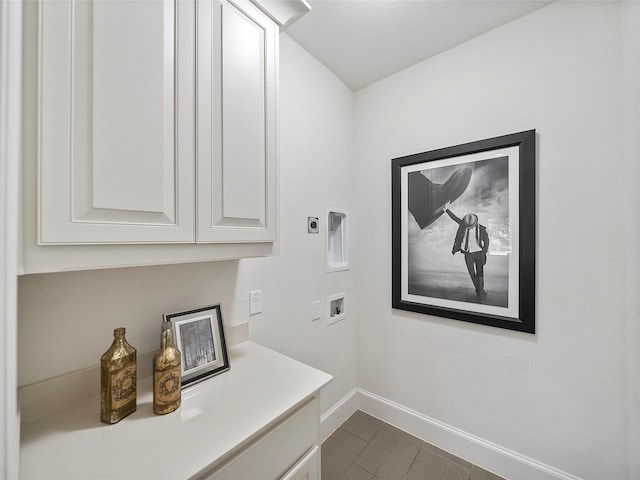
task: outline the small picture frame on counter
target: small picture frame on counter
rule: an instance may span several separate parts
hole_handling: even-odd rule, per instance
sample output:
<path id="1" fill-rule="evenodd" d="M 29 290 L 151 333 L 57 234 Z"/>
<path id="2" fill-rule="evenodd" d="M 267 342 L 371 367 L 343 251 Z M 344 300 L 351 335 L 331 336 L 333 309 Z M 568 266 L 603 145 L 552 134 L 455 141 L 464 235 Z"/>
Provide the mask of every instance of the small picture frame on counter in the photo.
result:
<path id="1" fill-rule="evenodd" d="M 222 318 L 221 305 L 217 304 L 183 312 L 164 314 L 164 321 L 173 323 L 176 347 L 181 351 L 181 385 L 183 389 L 226 371 L 230 369 Z"/>

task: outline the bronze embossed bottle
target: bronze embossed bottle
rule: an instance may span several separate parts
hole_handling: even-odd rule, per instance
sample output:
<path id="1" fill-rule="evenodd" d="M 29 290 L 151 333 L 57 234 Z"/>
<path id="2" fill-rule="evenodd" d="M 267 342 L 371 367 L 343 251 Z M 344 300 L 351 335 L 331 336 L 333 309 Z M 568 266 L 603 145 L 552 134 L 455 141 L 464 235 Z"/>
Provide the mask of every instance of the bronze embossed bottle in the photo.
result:
<path id="1" fill-rule="evenodd" d="M 136 410 L 137 390 L 137 356 L 136 349 L 125 340 L 125 328 L 115 328 L 114 333 L 114 339 L 112 345 L 101 357 L 101 421 L 111 424 L 119 421 Z"/>
<path id="2" fill-rule="evenodd" d="M 169 322 L 162 322 L 161 345 L 160 349 L 154 357 L 153 364 L 153 405 L 154 413 L 159 414 L 166 414 L 174 411 L 180 406 L 181 400 L 181 355 L 178 349 L 174 347 L 172 324 Z"/>

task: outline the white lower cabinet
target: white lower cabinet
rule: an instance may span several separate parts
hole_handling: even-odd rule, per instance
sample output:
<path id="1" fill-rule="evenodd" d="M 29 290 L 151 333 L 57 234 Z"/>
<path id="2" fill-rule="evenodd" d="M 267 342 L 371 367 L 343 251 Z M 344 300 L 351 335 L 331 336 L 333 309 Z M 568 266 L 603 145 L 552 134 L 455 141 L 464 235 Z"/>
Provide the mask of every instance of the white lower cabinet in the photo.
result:
<path id="1" fill-rule="evenodd" d="M 218 470 L 204 478 L 208 480 L 234 480 L 253 479 L 268 480 L 289 479 L 319 479 L 319 472 L 317 458 L 318 420 L 319 416 L 318 401 L 314 398 L 312 401 L 260 438 Z M 309 452 L 316 452 L 315 458 L 308 457 Z"/>

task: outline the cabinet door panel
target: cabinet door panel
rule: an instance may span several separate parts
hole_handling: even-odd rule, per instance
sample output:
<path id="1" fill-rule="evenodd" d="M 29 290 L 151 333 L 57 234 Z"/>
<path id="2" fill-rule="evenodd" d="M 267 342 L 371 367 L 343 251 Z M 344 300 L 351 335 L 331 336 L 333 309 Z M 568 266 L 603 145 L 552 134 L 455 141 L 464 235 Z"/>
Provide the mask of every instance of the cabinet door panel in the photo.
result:
<path id="1" fill-rule="evenodd" d="M 197 242 L 275 241 L 276 163 L 276 113 L 275 109 L 277 50 L 277 28 L 268 18 L 248 2 L 242 0 L 198 4 L 198 153 L 197 160 L 198 182 L 198 212 Z"/>
<path id="2" fill-rule="evenodd" d="M 194 68 L 193 47 L 194 2 L 177 2 L 166 0 L 120 2 L 84 1 L 41 2 L 40 109 L 40 243 L 139 243 L 189 242 L 194 240 L 193 158 Z"/>
<path id="3" fill-rule="evenodd" d="M 265 168 L 265 61 L 264 29 L 235 7 L 228 6 L 221 11 L 223 16 L 222 25 L 223 30 L 222 45 L 223 72 L 222 81 L 223 90 L 222 105 L 223 124 L 222 141 L 222 155 L 224 160 L 222 172 L 223 192 L 223 216 L 250 220 L 264 218 Z"/>
<path id="4" fill-rule="evenodd" d="M 165 185 L 164 179 L 173 180 L 172 166 L 174 154 L 173 120 L 174 114 L 173 94 L 175 86 L 173 75 L 174 28 L 165 28 L 165 23 L 175 25 L 174 12 L 170 2 L 110 2 L 100 1 L 93 4 L 92 90 L 92 126 L 93 204 L 94 208 L 154 212 L 165 212 L 165 205 L 174 205 L 172 184 Z M 145 25 L 143 33 L 139 25 Z"/>

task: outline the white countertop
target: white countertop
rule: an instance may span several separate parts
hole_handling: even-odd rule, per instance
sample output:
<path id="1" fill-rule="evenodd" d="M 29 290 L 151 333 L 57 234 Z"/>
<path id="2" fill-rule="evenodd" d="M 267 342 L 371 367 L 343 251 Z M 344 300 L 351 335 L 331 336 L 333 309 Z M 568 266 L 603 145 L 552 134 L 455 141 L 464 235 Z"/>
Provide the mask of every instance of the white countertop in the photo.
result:
<path id="1" fill-rule="evenodd" d="M 179 479 L 188 478 L 219 462 L 247 441 L 293 410 L 332 379 L 330 375 L 251 342 L 244 342 L 229 349 L 231 370 L 214 377 L 183 391 L 181 407 L 175 412 L 162 416 L 154 415 L 152 408 L 151 376 L 138 382 L 138 404 L 136 412 L 114 425 L 103 424 L 99 418 L 99 395 L 80 404 L 21 425 L 20 477 L 26 479 L 146 479 Z"/>

